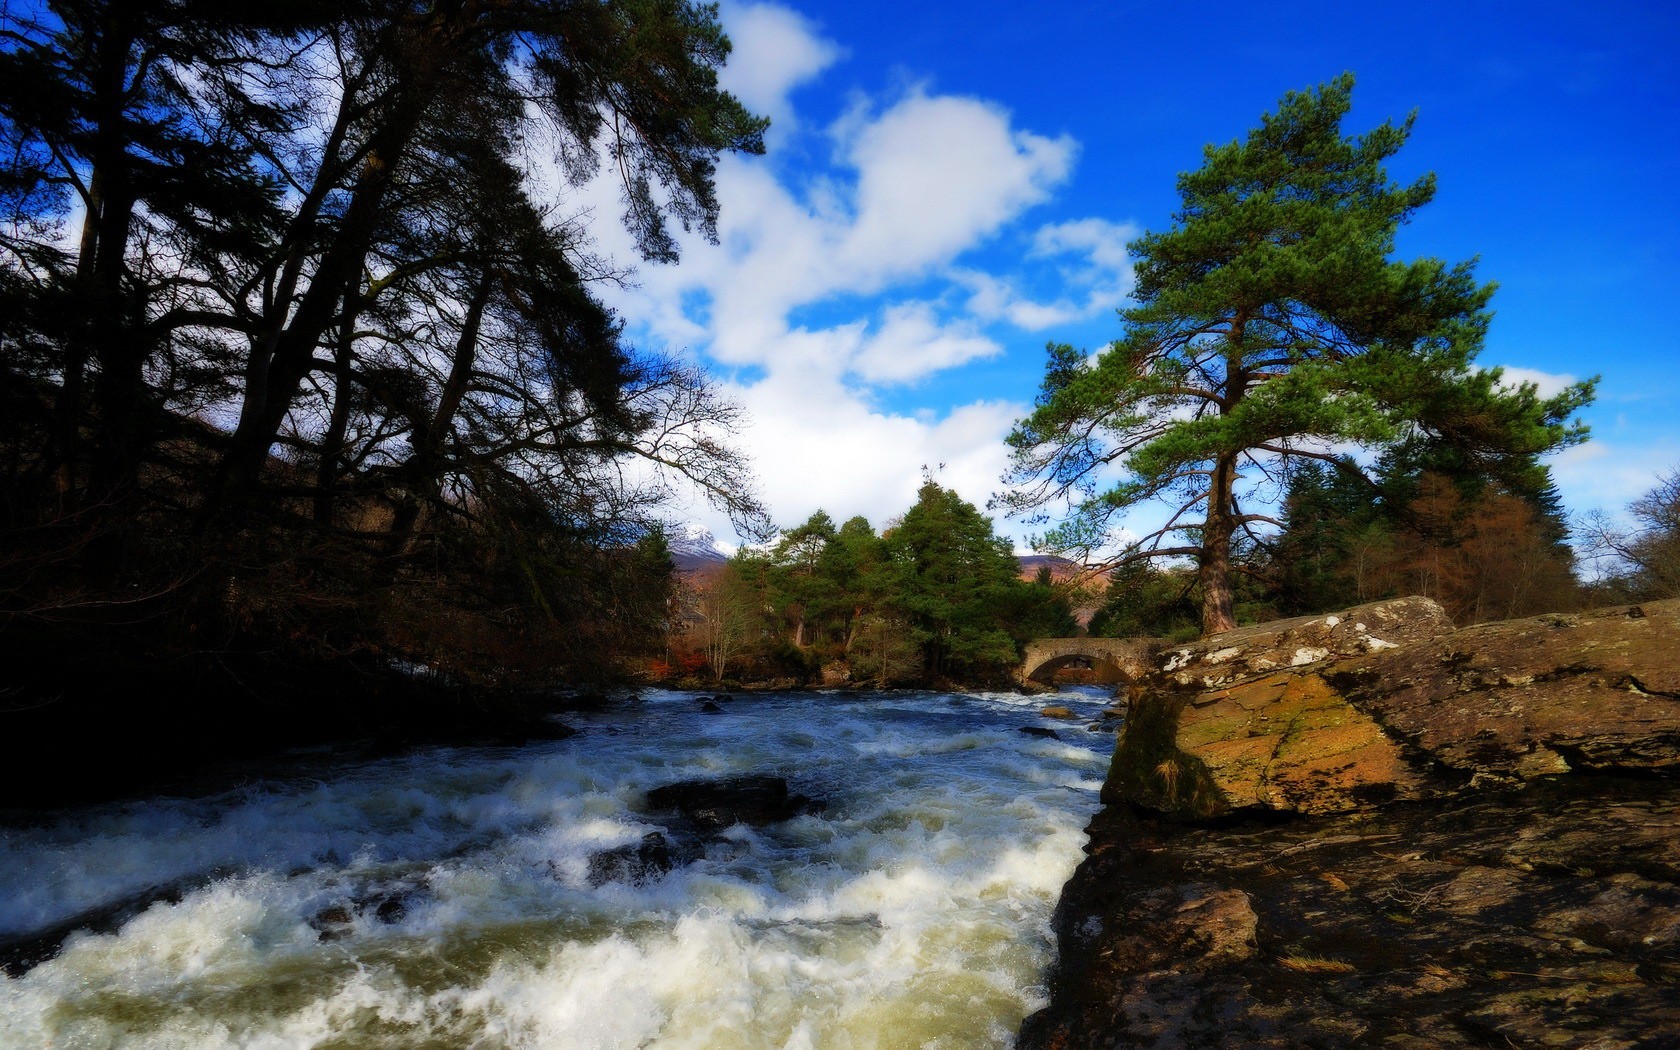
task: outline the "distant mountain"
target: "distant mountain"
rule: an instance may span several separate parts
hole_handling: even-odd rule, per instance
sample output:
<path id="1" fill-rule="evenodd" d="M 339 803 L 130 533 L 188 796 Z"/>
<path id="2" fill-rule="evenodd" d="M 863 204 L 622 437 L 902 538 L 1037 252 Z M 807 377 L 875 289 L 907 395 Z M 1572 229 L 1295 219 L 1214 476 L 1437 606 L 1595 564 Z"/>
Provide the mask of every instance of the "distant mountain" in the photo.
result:
<path id="1" fill-rule="evenodd" d="M 1057 580 L 1064 580 L 1077 575 L 1083 571 L 1083 565 L 1063 557 L 1054 555 L 1027 554 L 1029 555 L 1017 555 L 1021 578 L 1028 581 L 1035 579 L 1041 567 L 1049 567 L 1053 578 Z"/>
<path id="2" fill-rule="evenodd" d="M 670 534 L 667 539 L 677 570 L 682 573 L 689 573 L 725 563 L 730 558 L 730 552 L 724 548 L 710 531 L 697 526 L 689 526 L 681 531 Z"/>

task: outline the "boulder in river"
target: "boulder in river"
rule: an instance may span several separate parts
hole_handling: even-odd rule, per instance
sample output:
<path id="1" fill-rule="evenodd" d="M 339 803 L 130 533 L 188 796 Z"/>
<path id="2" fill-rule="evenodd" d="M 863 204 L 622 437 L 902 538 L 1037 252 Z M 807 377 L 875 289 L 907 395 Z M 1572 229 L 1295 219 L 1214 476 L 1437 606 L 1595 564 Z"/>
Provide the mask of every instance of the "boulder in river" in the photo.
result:
<path id="1" fill-rule="evenodd" d="M 596 854 L 589 859 L 587 878 L 589 885 L 595 887 L 610 881 L 639 884 L 658 878 L 679 865 L 689 863 L 699 858 L 704 853 L 700 846 L 682 841 L 674 842 L 661 832 L 652 832 L 644 836 L 639 843 L 630 844 Z"/>
<path id="2" fill-rule="evenodd" d="M 1058 733 L 1053 729 L 1047 727 L 1035 726 L 1022 726 L 1018 728 L 1018 732 L 1031 736 L 1050 739 L 1059 739 Z"/>
<path id="3" fill-rule="evenodd" d="M 718 779 L 689 780 L 658 787 L 648 792 L 645 805 L 650 812 L 675 812 L 703 832 L 717 831 L 739 823 L 760 826 L 823 811 L 827 803 L 790 792 L 786 780 L 780 776 L 758 775 Z"/>

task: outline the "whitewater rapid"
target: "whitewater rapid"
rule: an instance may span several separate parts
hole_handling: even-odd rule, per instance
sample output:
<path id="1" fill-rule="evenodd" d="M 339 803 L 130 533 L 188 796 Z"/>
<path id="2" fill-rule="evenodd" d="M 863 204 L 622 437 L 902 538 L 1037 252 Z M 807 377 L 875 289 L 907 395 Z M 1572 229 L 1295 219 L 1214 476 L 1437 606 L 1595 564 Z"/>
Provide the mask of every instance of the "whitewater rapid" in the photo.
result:
<path id="1" fill-rule="evenodd" d="M 0 938 L 30 933 L 162 885 L 179 886 L 177 902 L 157 901 L 107 933 L 74 933 L 56 957 L 0 984 L 0 1047 L 256 1047 L 864 1048 L 1009 1046 L 1022 1017 L 1043 1004 L 1043 974 L 1053 955 L 1048 925 L 1058 892 L 1078 861 L 1114 737 L 1037 715 L 1048 701 L 1093 717 L 1107 699 L 1094 691 L 1033 698 L 1002 694 L 880 693 L 765 694 L 739 697 L 721 714 L 702 713 L 693 693 L 651 692 L 619 711 L 566 717 L 578 736 L 523 748 L 437 749 L 380 762 L 320 763 L 310 776 L 254 783 L 213 797 L 156 799 L 82 810 L 0 831 Z M 758 773 L 785 775 L 792 790 L 827 801 L 826 811 L 764 828 L 732 827 L 693 863 L 637 884 L 589 885 L 589 857 L 661 829 L 639 806 L 647 789 L 678 780 Z M 1018 733 L 1026 725 L 1054 726 L 1061 740 Z"/>

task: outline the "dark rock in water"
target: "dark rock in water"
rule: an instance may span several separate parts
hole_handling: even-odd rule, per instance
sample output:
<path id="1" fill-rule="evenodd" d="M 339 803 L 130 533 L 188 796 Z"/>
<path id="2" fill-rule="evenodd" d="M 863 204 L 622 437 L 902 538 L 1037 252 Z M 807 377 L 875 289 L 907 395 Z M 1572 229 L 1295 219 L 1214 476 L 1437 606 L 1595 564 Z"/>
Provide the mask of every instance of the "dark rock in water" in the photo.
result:
<path id="1" fill-rule="evenodd" d="M 1109 708 L 1102 711 L 1088 726 L 1088 730 L 1092 732 L 1118 732 L 1123 727 L 1125 719 L 1125 709 Z"/>
<path id="2" fill-rule="evenodd" d="M 391 894 L 377 901 L 374 907 L 374 915 L 381 923 L 390 924 L 400 923 L 407 915 L 408 907 L 407 894 Z"/>
<path id="3" fill-rule="evenodd" d="M 56 957 L 71 934 L 83 931 L 99 934 L 112 933 L 154 905 L 179 903 L 187 894 L 231 873 L 231 869 L 217 869 L 207 873 L 192 875 L 146 889 L 94 907 L 47 927 L 26 933 L 0 936 L 0 971 L 9 977 L 19 977 L 35 967 Z"/>
<path id="4" fill-rule="evenodd" d="M 321 941 L 328 942 L 342 939 L 351 935 L 358 917 L 370 917 L 381 924 L 390 925 L 399 924 L 406 918 L 413 903 L 427 891 L 423 881 L 417 884 L 372 888 L 352 896 L 348 900 L 326 906 L 317 911 L 308 921 L 310 926 L 317 930 Z"/>
<path id="5" fill-rule="evenodd" d="M 823 811 L 827 804 L 798 794 L 790 794 L 786 779 L 774 776 L 747 776 L 724 779 L 683 781 L 648 791 L 646 806 L 652 812 L 674 812 L 689 821 L 702 831 L 716 831 L 738 823 L 764 825 Z"/>
<path id="6" fill-rule="evenodd" d="M 1037 726 L 1020 726 L 1017 731 L 1024 734 L 1031 736 L 1050 739 L 1059 739 L 1057 732 L 1053 729 Z"/>
<path id="7" fill-rule="evenodd" d="M 664 833 L 654 832 L 644 836 L 640 843 L 627 845 L 599 853 L 590 858 L 587 877 L 590 886 L 597 887 L 608 882 L 639 884 L 658 878 L 679 865 L 690 863 L 702 855 L 702 848 L 696 844 L 678 841 L 674 844 Z"/>
<path id="8" fill-rule="evenodd" d="M 713 714 L 722 713 L 724 709 L 715 702 L 707 701 L 700 705 L 700 709 L 701 713 Z"/>
<path id="9" fill-rule="evenodd" d="M 354 921 L 354 914 L 349 906 L 340 904 L 327 907 L 320 910 L 309 920 L 309 925 L 318 931 L 318 939 L 324 942 L 340 940 L 350 935 Z"/>

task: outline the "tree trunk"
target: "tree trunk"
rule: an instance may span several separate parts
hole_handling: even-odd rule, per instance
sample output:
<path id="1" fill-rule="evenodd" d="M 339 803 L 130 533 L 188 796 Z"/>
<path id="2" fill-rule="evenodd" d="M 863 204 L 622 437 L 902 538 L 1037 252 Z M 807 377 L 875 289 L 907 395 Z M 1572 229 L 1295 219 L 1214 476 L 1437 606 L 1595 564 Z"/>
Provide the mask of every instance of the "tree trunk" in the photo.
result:
<path id="1" fill-rule="evenodd" d="M 442 477 L 445 465 L 445 443 L 472 379 L 483 316 L 491 296 L 492 278 L 487 274 L 480 279 L 468 305 L 452 359 L 451 370 L 441 391 L 439 401 L 430 419 L 416 420 L 411 438 L 413 452 L 400 471 L 407 482 L 409 498 L 398 506 L 387 543 L 387 555 L 392 570 L 409 549 L 421 512 L 440 498 Z"/>
<path id="2" fill-rule="evenodd" d="M 360 315 L 360 300 L 358 296 L 359 280 L 346 289 L 344 315 L 334 349 L 334 388 L 332 409 L 327 430 L 322 439 L 314 504 L 314 519 L 318 525 L 329 527 L 334 523 L 336 508 L 336 486 L 344 465 L 345 441 L 352 407 L 353 351 L 356 325 Z"/>
<path id="3" fill-rule="evenodd" d="M 1223 454 L 1216 462 L 1207 499 L 1207 516 L 1203 530 L 1199 574 L 1199 581 L 1202 591 L 1202 628 L 1204 637 L 1234 629 L 1234 602 L 1231 578 L 1231 540 L 1236 526 L 1230 508 L 1236 471 L 1235 454 Z"/>
<path id="4" fill-rule="evenodd" d="M 434 26 L 401 71 L 404 82 L 391 112 L 375 130 L 332 241 L 321 252 L 305 291 L 294 300 L 287 287 L 272 305 L 275 323 L 257 338 L 247 370 L 244 400 L 235 431 L 209 488 L 198 529 L 203 533 L 219 520 L 238 516 L 256 493 L 271 450 L 305 378 L 315 366 L 314 355 L 325 334 L 339 318 L 345 292 L 363 272 L 398 169 L 410 151 L 436 89 L 434 81 L 455 42 L 445 26 Z M 289 261 L 286 274 L 296 276 L 303 268 Z M 312 209 L 320 202 L 312 197 L 308 204 Z"/>

